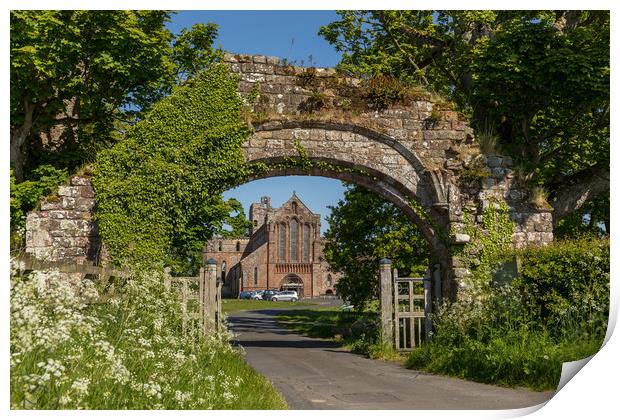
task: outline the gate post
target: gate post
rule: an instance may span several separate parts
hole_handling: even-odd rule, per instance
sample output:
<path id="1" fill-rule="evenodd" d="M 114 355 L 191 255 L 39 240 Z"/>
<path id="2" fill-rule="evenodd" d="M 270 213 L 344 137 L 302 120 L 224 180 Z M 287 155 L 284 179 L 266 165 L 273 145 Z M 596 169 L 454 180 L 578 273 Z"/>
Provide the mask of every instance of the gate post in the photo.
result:
<path id="1" fill-rule="evenodd" d="M 424 287 L 424 298 L 425 306 L 424 310 L 425 316 L 425 340 L 427 341 L 429 340 L 432 327 L 431 314 L 432 310 L 431 289 L 431 282 L 430 277 L 429 279 L 425 279 L 423 283 Z"/>
<path id="2" fill-rule="evenodd" d="M 203 329 L 206 334 L 214 330 L 216 319 L 215 315 L 216 311 L 217 276 L 217 262 L 213 259 L 209 259 L 206 263 L 206 269 L 204 270 L 203 285 L 204 296 L 203 305 L 204 320 L 203 321 Z"/>
<path id="3" fill-rule="evenodd" d="M 381 330 L 381 336 L 383 343 L 393 343 L 393 309 L 392 286 L 392 278 L 391 269 L 392 261 L 388 259 L 381 259 L 379 263 L 380 291 Z"/>

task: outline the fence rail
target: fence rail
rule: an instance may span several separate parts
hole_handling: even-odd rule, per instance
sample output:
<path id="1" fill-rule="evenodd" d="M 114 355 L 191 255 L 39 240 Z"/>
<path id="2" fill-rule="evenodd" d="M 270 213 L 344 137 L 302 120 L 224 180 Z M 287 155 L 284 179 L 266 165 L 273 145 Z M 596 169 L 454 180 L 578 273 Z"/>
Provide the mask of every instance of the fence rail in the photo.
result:
<path id="1" fill-rule="evenodd" d="M 214 264 L 210 264 L 206 269 L 202 268 L 198 277 L 173 277 L 166 275 L 164 285 L 167 290 L 176 290 L 179 294 L 182 303 L 181 308 L 184 334 L 190 331 L 199 331 L 202 335 L 221 330 L 222 322 L 221 295 L 221 284 L 216 279 L 216 268 Z M 38 271 L 56 271 L 66 274 L 97 275 L 100 281 L 109 281 L 116 278 L 126 278 L 130 276 L 129 272 L 112 268 L 96 266 L 91 264 L 80 264 L 76 263 L 40 260 L 28 255 L 22 255 L 16 258 L 20 272 Z M 188 328 L 190 322 L 198 324 L 199 328 Z"/>

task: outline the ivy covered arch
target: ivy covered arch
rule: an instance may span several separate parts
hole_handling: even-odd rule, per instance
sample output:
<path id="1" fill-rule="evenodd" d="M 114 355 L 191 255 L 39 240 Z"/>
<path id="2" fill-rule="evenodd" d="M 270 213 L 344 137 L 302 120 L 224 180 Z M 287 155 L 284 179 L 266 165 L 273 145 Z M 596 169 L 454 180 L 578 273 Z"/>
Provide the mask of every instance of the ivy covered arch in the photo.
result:
<path id="1" fill-rule="evenodd" d="M 459 279 L 466 275 L 455 256 L 455 250 L 468 239 L 463 233 L 467 223 L 475 223 L 488 198 L 503 200 L 515 192 L 502 167 L 491 172 L 486 160 L 467 159 L 467 155 L 481 156 L 472 140 L 471 131 L 456 113 L 447 108 L 436 109 L 437 105 L 428 94 L 415 93 L 393 108 L 352 110 L 338 98 L 330 99 L 338 108 L 307 114 L 308 102 L 321 95 L 319 83 L 300 87 L 300 78 L 307 83 L 303 72 L 274 64 L 237 66 L 234 61 L 217 64 L 173 91 L 171 95 L 157 104 L 143 120 L 129 129 L 125 140 L 98 156 L 93 184 L 96 190 L 98 207 L 96 213 L 100 234 L 113 262 L 125 265 L 150 265 L 163 263 L 173 250 L 198 249 L 211 237 L 215 224 L 230 211 L 221 198 L 221 192 L 251 180 L 283 175 L 313 175 L 339 179 L 364 186 L 402 209 L 420 229 L 432 248 L 434 261 L 442 265 L 444 292 L 454 296 Z M 357 88 L 341 89 L 340 80 L 329 83 L 330 89 L 344 92 L 356 101 L 364 97 Z M 517 195 L 510 207 L 519 223 L 531 215 L 518 206 L 521 196 Z M 475 181 L 472 185 L 458 181 L 465 169 Z M 485 188 L 475 176 L 488 178 L 493 187 Z M 234 74 L 236 69 L 246 69 L 250 74 Z"/>

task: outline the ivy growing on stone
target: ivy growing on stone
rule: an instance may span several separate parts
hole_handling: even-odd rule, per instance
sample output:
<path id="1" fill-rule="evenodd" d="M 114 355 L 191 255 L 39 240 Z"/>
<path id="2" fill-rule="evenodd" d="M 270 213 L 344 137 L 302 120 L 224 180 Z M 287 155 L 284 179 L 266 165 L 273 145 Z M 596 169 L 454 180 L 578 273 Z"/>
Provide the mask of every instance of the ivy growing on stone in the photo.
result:
<path id="1" fill-rule="evenodd" d="M 238 79 L 230 75 L 225 65 L 215 64 L 181 87 L 174 90 L 171 95 L 154 106 L 151 112 L 128 132 L 127 138 L 114 147 L 99 154 L 93 183 L 97 193 L 98 203 L 97 216 L 101 236 L 108 249 L 111 258 L 118 264 L 147 266 L 160 265 L 174 252 L 176 256 L 198 251 L 215 230 L 215 224 L 226 216 L 230 210 L 221 197 L 222 191 L 245 182 L 249 173 L 240 147 L 252 132 L 242 120 L 243 103 L 237 92 Z"/>
<path id="2" fill-rule="evenodd" d="M 515 225 L 510 218 L 508 206 L 505 202 L 496 203 L 492 202 L 483 210 L 481 224 L 475 225 L 469 212 L 466 208 L 463 209 L 464 231 L 471 238 L 469 243 L 465 245 L 456 253 L 471 273 L 468 279 L 469 283 L 468 288 L 471 295 L 486 294 L 491 278 L 493 269 L 495 264 L 502 261 L 512 250 L 512 237 Z"/>

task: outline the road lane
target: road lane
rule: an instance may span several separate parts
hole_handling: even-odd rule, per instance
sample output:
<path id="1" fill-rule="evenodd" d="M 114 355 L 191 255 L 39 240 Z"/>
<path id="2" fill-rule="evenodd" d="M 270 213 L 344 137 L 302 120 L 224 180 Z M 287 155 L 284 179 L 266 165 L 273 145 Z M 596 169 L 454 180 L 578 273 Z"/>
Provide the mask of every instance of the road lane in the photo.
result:
<path id="1" fill-rule="evenodd" d="M 527 407 L 545 402 L 553 396 L 553 392 L 535 392 L 523 389 L 511 389 L 429 374 L 403 368 L 394 363 L 373 360 L 344 351 L 330 341 L 302 336 L 278 325 L 275 317 L 282 309 L 238 312 L 228 316 L 229 325 L 236 336 L 234 342 L 245 349 L 247 362 L 268 378 L 285 398 L 291 409 L 506 409 Z"/>

